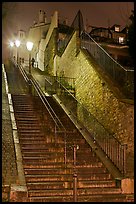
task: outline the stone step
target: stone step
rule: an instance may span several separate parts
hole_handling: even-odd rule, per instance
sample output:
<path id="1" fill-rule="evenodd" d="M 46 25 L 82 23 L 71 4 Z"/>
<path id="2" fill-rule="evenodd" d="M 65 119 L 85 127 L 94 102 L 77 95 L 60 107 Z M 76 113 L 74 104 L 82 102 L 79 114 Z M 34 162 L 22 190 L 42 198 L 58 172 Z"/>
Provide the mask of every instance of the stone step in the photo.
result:
<path id="1" fill-rule="evenodd" d="M 85 181 L 91 182 L 92 181 L 97 181 L 99 182 L 101 180 L 105 181 L 110 180 L 112 179 L 110 174 L 108 173 L 94 173 L 96 172 L 90 173 L 86 172 L 81 174 L 78 172 L 78 182 L 82 181 L 86 182 Z M 40 177 L 40 175 L 36 177 L 36 175 L 27 175 L 27 182 L 35 182 L 39 183 L 40 182 L 55 181 L 59 181 L 61 178 L 63 182 L 65 177 L 65 182 L 66 181 L 70 181 L 64 176 L 64 178 L 62 175 L 60 178 L 60 174 L 53 175 L 54 173 L 52 169 L 52 173 L 53 173 L 51 176 L 50 172 L 47 172 L 46 177 L 45 175 Z M 74 171 L 72 169 L 71 172 L 68 173 L 71 175 L 72 179 L 73 177 L 73 173 L 70 173 Z M 56 167 L 57 166 L 54 166 L 54 170 Z M 70 180 L 71 182 L 71 179 Z"/>
<path id="2" fill-rule="evenodd" d="M 63 150 L 58 152 L 54 151 L 51 151 L 51 148 L 49 152 L 48 150 L 41 151 L 41 149 L 38 150 L 40 151 L 25 151 L 25 149 L 22 153 L 22 156 L 25 157 L 30 157 L 34 158 L 38 157 L 39 158 L 43 158 L 44 160 L 44 156 L 46 159 L 47 157 L 50 158 L 62 157 L 64 158 L 65 153 L 63 148 Z M 97 162 L 100 163 L 100 160 L 96 157 L 94 157 L 91 153 L 90 156 L 86 157 L 85 156 L 83 151 L 81 152 L 82 151 L 78 152 L 77 159 L 75 160 L 79 161 L 81 158 L 83 161 L 87 161 L 87 159 L 89 163 L 92 162 L 93 164 Z M 66 158 L 73 160 L 73 152 L 71 151 L 66 151 Z"/>
<path id="3" fill-rule="evenodd" d="M 30 133 L 30 130 L 29 132 L 23 131 L 22 133 L 21 131 L 20 138 L 28 138 L 28 141 L 30 137 L 35 138 L 37 138 L 39 136 L 45 136 L 45 133 L 43 131 L 39 132 L 34 132 L 34 131 Z"/>
<path id="4" fill-rule="evenodd" d="M 64 157 L 64 150 L 60 152 L 53 151 L 55 152 L 50 152 L 52 151 L 48 152 L 49 151 L 40 152 L 42 151 L 38 152 L 23 152 L 22 155 L 24 157 L 28 157 L 37 158 L 35 157 L 43 158 L 48 156 L 49 157 L 55 158 L 58 157 Z M 77 161 L 81 159 L 85 161 L 88 159 L 89 161 L 88 160 L 89 164 L 91 161 L 93 164 L 100 161 L 99 160 L 99 159 L 91 155 L 90 154 L 85 156 L 83 151 L 81 152 L 79 152 L 77 156 Z M 69 159 L 72 159 L 73 161 L 73 153 L 71 151 L 67 151 L 66 153 L 66 157 Z"/>
<path id="5" fill-rule="evenodd" d="M 20 112 L 24 111 L 22 112 L 26 111 L 24 112 L 29 111 L 35 111 L 35 108 L 31 105 L 25 105 L 21 104 L 23 105 L 16 105 L 15 110 L 17 111 L 15 112 L 19 112 L 22 111 Z"/>
<path id="6" fill-rule="evenodd" d="M 88 196 L 82 195 L 81 196 L 79 195 L 78 194 L 77 201 L 80 202 L 129 202 L 129 200 L 127 201 L 126 196 L 126 195 L 120 193 L 108 194 L 104 194 L 104 195 L 99 192 L 96 196 L 95 194 L 93 195 L 86 195 Z"/>
<path id="7" fill-rule="evenodd" d="M 40 123 L 40 121 L 37 120 L 37 121 L 35 121 L 33 122 L 28 120 L 28 121 L 26 121 L 25 123 L 24 122 L 22 122 L 21 123 L 18 121 L 17 123 L 18 123 L 18 127 L 20 127 L 20 128 L 26 128 L 30 126 L 33 127 L 33 126 L 39 126 L 39 124 L 42 124 L 42 123 Z M 28 121 L 29 121 L 29 122 Z"/>
<path id="8" fill-rule="evenodd" d="M 22 126 L 20 125 L 33 124 L 37 124 L 35 123 L 40 124 L 38 123 L 42 124 L 42 121 L 40 121 L 39 116 L 38 118 L 35 114 L 31 115 L 28 114 L 24 115 L 16 115 L 15 113 L 15 117 L 17 121 L 18 125 Z"/>
<path id="9" fill-rule="evenodd" d="M 121 194 L 121 190 L 118 188 L 110 187 L 112 188 L 107 187 L 103 188 L 99 187 L 94 188 L 84 189 L 85 188 L 81 189 L 81 188 L 77 190 L 77 196 L 80 195 L 86 195 L 84 196 L 89 195 L 89 196 L 93 195 L 96 195 L 101 194 L 101 196 L 105 195 L 106 193 L 106 195 Z M 66 195 L 72 196 L 73 194 L 73 189 L 56 189 L 58 190 L 54 189 L 50 190 L 51 189 L 48 189 L 44 190 L 29 190 L 28 195 L 32 197 L 35 196 L 43 196 L 41 197 L 46 196 L 59 196 L 57 195 L 61 196 Z"/>
<path id="10" fill-rule="evenodd" d="M 26 131 L 33 130 L 31 131 L 36 130 L 40 130 L 40 127 L 39 126 L 41 125 L 37 124 L 38 125 L 35 124 L 33 125 L 24 126 L 22 125 L 23 126 L 18 125 L 18 127 L 19 131 L 23 132 L 21 131 Z"/>
<path id="11" fill-rule="evenodd" d="M 37 168 L 33 168 L 36 166 L 31 166 L 31 168 L 24 168 L 24 173 L 29 176 L 29 175 L 34 177 L 36 174 L 36 176 L 39 175 L 51 175 L 56 174 L 54 175 L 69 174 L 73 174 L 74 168 L 73 170 L 73 166 L 72 166 L 68 168 L 64 168 L 64 166 L 61 167 L 63 168 L 59 168 L 55 166 L 47 168 L 47 165 L 44 169 L 44 164 L 41 169 L 40 167 L 40 170 L 37 166 Z M 84 167 L 80 168 L 76 168 L 77 171 L 77 175 L 83 175 L 84 178 L 88 178 L 86 177 L 92 178 L 93 181 L 96 178 L 97 181 L 98 179 L 97 180 L 98 176 L 100 181 L 102 179 L 99 177 L 106 178 L 103 180 L 108 179 L 106 180 L 112 179 L 111 175 L 107 172 L 102 172 L 96 171 L 92 173 L 92 171 L 90 171 L 90 167 Z M 96 177 L 97 175 L 97 179 Z"/>
<path id="12" fill-rule="evenodd" d="M 28 191 L 29 190 L 42 190 L 51 189 L 49 190 L 54 189 L 64 189 L 62 188 L 66 189 L 73 188 L 73 181 L 48 181 L 50 182 L 46 181 L 48 182 L 33 182 L 29 183 L 27 182 Z M 88 181 L 81 180 L 77 182 L 77 187 L 78 189 L 83 188 L 87 188 L 85 189 L 97 187 L 101 188 L 110 187 L 116 187 L 116 184 L 114 180 L 108 180 L 102 181 L 104 180 L 96 181 L 92 181 L 88 180 Z"/>
<path id="13" fill-rule="evenodd" d="M 51 175 L 49 174 L 45 175 L 25 175 L 26 183 L 31 183 L 35 182 L 36 183 L 42 182 L 46 182 L 55 181 L 53 182 L 57 181 L 55 182 L 60 181 L 73 181 L 73 174 L 55 174 L 57 175 L 53 174 Z"/>
<path id="14" fill-rule="evenodd" d="M 35 123 L 33 122 L 39 122 L 39 119 L 36 117 L 29 117 L 27 120 L 26 116 L 19 117 L 16 115 L 14 116 L 17 118 L 17 122 L 20 123 L 33 123 L 31 122 Z"/>
<path id="15" fill-rule="evenodd" d="M 65 141 L 59 140 L 57 139 L 59 138 L 55 138 L 55 136 L 51 138 L 45 137 L 42 138 L 37 136 L 34 138 L 33 136 L 32 139 L 30 134 L 28 139 L 28 135 L 27 137 L 22 136 L 24 137 L 20 137 L 20 141 L 23 146 L 39 144 L 45 144 L 49 145 L 47 144 L 51 145 L 55 143 L 57 146 L 57 144 L 62 146 L 63 148 L 65 144 Z M 86 148 L 86 144 L 78 142 L 79 150 L 78 149 L 77 154 L 81 151 L 84 151 L 81 149 L 85 148 L 84 149 Z M 72 152 L 72 148 L 73 149 L 71 145 L 74 145 L 72 144 L 76 142 L 74 141 L 75 142 L 71 141 L 67 141 L 66 144 L 67 151 L 69 148 Z M 37 131 L 38 131 L 38 127 L 33 128 L 32 126 L 33 129 L 32 130 L 30 126 L 27 130 L 27 133 L 30 129 L 32 133 L 34 130 Z M 20 131 L 22 134 L 23 129 L 21 129 L 21 131 L 19 127 L 19 133 Z M 90 152 L 91 154 L 91 150 L 89 149 L 87 149 L 89 154 Z"/>
<path id="16" fill-rule="evenodd" d="M 36 115 L 34 113 L 32 114 L 16 114 L 15 112 L 15 117 L 17 121 L 20 120 L 28 120 L 32 121 L 33 120 L 37 120 L 38 119 Z"/>
<path id="17" fill-rule="evenodd" d="M 65 142 L 65 139 L 63 138 L 58 137 L 54 135 L 47 135 L 47 132 L 46 135 L 47 136 L 43 137 L 49 141 L 55 138 L 55 141 L 58 143 L 64 143 Z M 80 148 L 80 144 L 86 147 L 88 147 L 88 146 L 83 138 L 82 140 L 76 139 L 70 139 L 72 140 L 68 139 L 70 140 L 66 140 L 66 143 L 69 144 L 73 142 L 79 145 L 79 149 Z M 23 137 L 21 139 L 25 141 L 26 141 L 29 140 L 27 141 L 34 140 L 38 140 L 38 139 L 37 135 L 32 137 L 31 136 L 23 135 Z M 31 124 L 26 124 L 25 126 L 31 127 Z M 36 124 L 32 124 L 32 127 L 38 125 Z M 89 147 L 90 149 L 92 148 L 90 147 Z M 20 124 L 19 127 L 20 129 Z"/>
<path id="18" fill-rule="evenodd" d="M 42 144 L 38 145 L 24 145 L 26 146 L 21 145 L 22 152 L 23 151 L 29 152 L 33 151 L 42 152 L 40 151 L 45 152 L 56 152 L 56 148 L 58 152 L 60 152 L 64 151 L 64 146 L 60 147 L 57 147 L 57 144 L 53 143 L 55 144 L 52 143 L 52 145 L 55 145 L 51 147 L 53 148 L 50 148 L 46 146 L 44 145 L 46 144 L 40 145 Z"/>
<path id="19" fill-rule="evenodd" d="M 19 109 L 15 109 L 15 113 L 18 114 L 23 114 L 21 115 L 25 114 L 23 115 L 27 114 L 25 115 L 30 114 L 28 115 L 32 114 L 35 114 L 35 110 L 33 109 L 27 110 L 23 109 L 25 110 L 22 109 L 18 110 Z"/>
<path id="20" fill-rule="evenodd" d="M 47 147 L 49 148 L 53 147 L 52 148 L 56 147 L 61 148 L 63 147 L 63 149 L 65 145 L 64 145 L 65 143 L 61 141 L 61 143 L 58 141 L 57 143 L 57 139 L 56 137 L 56 141 L 55 143 L 53 142 L 49 142 L 46 144 L 41 145 L 41 147 L 44 146 L 47 148 Z M 79 143 L 79 149 L 77 151 L 77 155 L 78 153 L 78 152 L 83 151 L 85 152 L 83 153 L 92 153 L 91 147 L 89 148 L 86 147 L 86 145 L 81 143 L 80 145 Z M 32 147 L 32 146 L 36 148 L 37 148 L 38 144 L 37 145 L 36 141 L 33 141 L 33 144 L 32 141 L 25 141 L 22 145 L 22 146 L 27 148 L 28 147 Z M 42 134 L 42 131 L 38 130 L 19 130 L 19 131 L 22 136 L 22 133 L 24 133 L 30 136 L 31 136 L 31 133 L 39 133 L 41 132 Z M 73 151 L 73 143 L 71 144 L 68 143 L 70 142 L 66 143 L 67 145 L 67 150 L 69 151 Z M 20 138 L 22 138 L 21 135 Z M 40 144 L 40 141 L 39 142 Z"/>
<path id="21" fill-rule="evenodd" d="M 66 173 L 59 174 L 54 171 L 53 173 L 53 170 L 51 175 L 49 171 L 47 174 L 39 175 L 31 175 L 25 174 L 26 182 L 32 183 L 34 182 L 39 183 L 39 182 L 56 181 L 72 181 L 73 179 L 73 175 L 72 170 L 70 173 L 64 174 Z M 102 180 L 104 177 L 106 181 L 109 179 L 110 181 L 110 176 L 108 174 L 97 173 L 93 172 L 95 173 L 90 174 L 92 173 L 79 174 L 79 173 L 77 174 L 78 182 L 82 181 L 86 182 L 85 181 L 91 182 L 92 181 L 97 181 Z M 99 180 L 98 179 L 99 176 Z"/>
<path id="22" fill-rule="evenodd" d="M 98 195 L 98 198 L 97 195 L 86 196 L 82 195 L 77 197 L 77 202 L 130 202 L 126 200 L 126 196 L 121 194 L 115 194 L 113 195 L 107 195 L 101 196 L 103 195 Z M 67 196 L 63 195 L 63 197 L 61 196 L 41 197 L 42 196 L 36 197 L 30 197 L 30 202 L 74 202 L 74 200 L 73 196 L 69 196 L 69 195 Z"/>
<path id="23" fill-rule="evenodd" d="M 26 163 L 35 164 L 33 163 L 42 164 L 40 163 L 46 164 L 54 162 L 54 163 L 59 162 L 64 162 L 64 154 L 60 155 L 62 156 L 57 155 L 47 154 L 47 155 L 35 157 L 34 156 L 32 157 L 23 156 L 23 160 L 25 164 L 26 161 Z M 91 159 L 88 161 L 81 157 L 79 157 L 79 160 L 77 157 L 76 163 L 77 165 L 81 164 L 80 165 L 90 164 L 90 166 L 95 167 L 102 167 L 102 163 Z M 71 155 L 71 157 L 68 155 L 67 154 L 66 161 L 68 163 L 74 163 L 73 157 Z"/>
<path id="24" fill-rule="evenodd" d="M 29 197 L 30 202 L 73 202 L 73 196 L 68 196 L 70 195 L 66 196 L 68 195 L 65 196 L 65 195 L 61 196 L 57 196 L 45 197 L 37 196 L 39 197 Z"/>
<path id="25" fill-rule="evenodd" d="M 40 133 L 41 131 L 41 129 L 35 129 L 37 130 L 33 129 L 19 129 L 19 132 L 22 133 L 29 134 L 34 133 L 38 133 L 36 132 Z"/>
<path id="26" fill-rule="evenodd" d="M 61 181 L 53 182 L 55 181 L 48 181 L 50 182 L 45 182 L 39 183 L 41 182 L 37 183 L 38 182 L 34 183 L 31 183 L 33 182 L 29 183 L 27 181 L 27 189 L 30 190 L 37 190 L 52 189 L 61 189 L 65 188 L 65 182 Z"/>
<path id="27" fill-rule="evenodd" d="M 17 99 L 13 98 L 12 100 L 15 104 L 17 106 L 21 105 L 24 106 L 30 106 L 28 105 L 33 106 L 34 103 L 33 102 L 31 99 Z"/>
<path id="28" fill-rule="evenodd" d="M 28 162 L 30 163 L 23 163 L 24 169 L 43 169 L 44 171 L 46 170 L 47 172 L 51 170 L 51 168 L 54 172 L 54 169 L 58 169 L 62 168 L 60 169 L 67 168 L 65 169 L 73 168 L 73 164 L 72 162 L 70 163 L 66 163 L 66 166 L 64 162 L 60 162 L 54 163 L 55 162 L 50 163 L 52 162 L 45 164 L 38 164 L 35 162 L 36 163 L 32 163 Z M 111 179 L 111 176 L 108 171 L 107 171 L 105 167 L 101 167 L 95 166 L 93 168 L 93 164 L 89 165 L 90 164 L 84 164 L 84 166 L 82 165 L 76 165 L 76 167 L 77 171 L 81 173 L 81 172 L 83 173 L 87 171 L 89 174 L 93 172 L 93 176 L 95 174 L 101 174 L 99 175 L 107 174 L 109 178 L 109 175 Z M 100 168 L 101 170 L 101 171 L 99 170 Z"/>
<path id="29" fill-rule="evenodd" d="M 35 141 L 45 141 L 45 138 L 47 143 L 47 140 L 46 136 L 42 133 L 40 135 L 38 134 L 37 133 L 35 137 L 35 135 L 29 136 L 31 135 L 24 135 L 22 136 L 21 134 L 20 141 L 20 142 L 31 141 L 35 142 L 33 141 L 37 142 Z M 51 140 L 50 141 L 51 143 Z"/>

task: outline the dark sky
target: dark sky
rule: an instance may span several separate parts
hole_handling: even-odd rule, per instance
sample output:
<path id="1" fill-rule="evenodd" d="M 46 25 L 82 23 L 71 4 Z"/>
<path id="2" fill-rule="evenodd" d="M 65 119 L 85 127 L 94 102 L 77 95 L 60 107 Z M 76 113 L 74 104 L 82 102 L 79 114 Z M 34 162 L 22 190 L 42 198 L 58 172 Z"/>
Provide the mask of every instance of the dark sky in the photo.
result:
<path id="1" fill-rule="evenodd" d="M 40 9 L 44 10 L 47 16 L 47 20 L 49 20 L 51 15 L 53 14 L 55 10 L 59 10 L 59 15 L 68 18 L 69 24 L 71 24 L 74 19 L 75 16 L 79 9 L 80 9 L 83 15 L 84 23 L 86 23 L 87 18 L 90 25 L 107 27 L 109 22 L 110 25 L 116 24 L 120 24 L 123 28 L 127 22 L 128 16 L 130 16 L 132 8 L 133 10 L 134 8 L 134 2 L 13 2 L 11 3 L 16 5 L 15 6 L 13 10 L 12 8 L 12 12 L 9 12 L 9 17 L 12 16 L 12 22 L 11 22 L 14 29 L 23 29 L 27 31 L 30 26 L 32 25 L 34 20 L 38 21 L 38 13 Z"/>
<path id="2" fill-rule="evenodd" d="M 120 24 L 122 29 L 127 23 L 128 19 L 131 14 L 131 10 L 134 10 L 134 2 L 4 2 L 4 8 L 6 8 L 7 13 L 6 17 L 2 23 L 2 47 L 6 45 L 3 44 L 7 43 L 8 40 L 12 38 L 12 34 L 17 32 L 17 31 L 21 29 L 27 31 L 28 31 L 30 26 L 32 26 L 34 21 L 38 21 L 38 16 L 39 10 L 44 10 L 46 14 L 47 18 L 47 21 L 50 22 L 50 18 L 52 14 L 53 15 L 56 10 L 59 12 L 59 16 L 65 17 L 67 18 L 69 23 L 67 24 L 71 25 L 78 11 L 79 10 L 80 10 L 83 16 L 84 24 L 86 24 L 86 18 L 87 20 L 89 25 L 96 26 L 100 26 L 107 27 L 108 25 L 112 26 L 114 24 Z M 2 8 L 2 13 L 4 9 Z"/>

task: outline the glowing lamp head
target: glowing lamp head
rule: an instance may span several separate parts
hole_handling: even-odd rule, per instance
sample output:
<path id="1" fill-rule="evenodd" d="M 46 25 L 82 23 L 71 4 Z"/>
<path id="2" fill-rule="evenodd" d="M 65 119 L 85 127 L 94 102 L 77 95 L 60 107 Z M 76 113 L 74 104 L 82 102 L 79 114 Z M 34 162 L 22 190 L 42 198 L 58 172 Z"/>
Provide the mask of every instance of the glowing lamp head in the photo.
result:
<path id="1" fill-rule="evenodd" d="M 15 42 L 16 47 L 19 47 L 20 46 L 20 42 L 21 41 L 17 40 Z"/>
<path id="2" fill-rule="evenodd" d="M 11 48 L 12 47 L 14 46 L 14 43 L 12 41 L 9 43 Z"/>
<path id="3" fill-rule="evenodd" d="M 31 51 L 33 47 L 33 43 L 29 41 L 29 42 L 26 43 L 26 48 L 27 46 L 28 51 Z"/>

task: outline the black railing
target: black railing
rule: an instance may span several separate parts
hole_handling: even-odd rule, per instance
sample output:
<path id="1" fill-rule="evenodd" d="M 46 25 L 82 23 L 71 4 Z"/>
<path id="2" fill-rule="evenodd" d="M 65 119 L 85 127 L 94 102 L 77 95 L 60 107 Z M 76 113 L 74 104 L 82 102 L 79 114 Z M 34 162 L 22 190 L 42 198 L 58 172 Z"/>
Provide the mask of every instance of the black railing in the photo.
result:
<path id="1" fill-rule="evenodd" d="M 80 37 L 81 39 L 81 48 L 87 49 L 92 56 L 93 56 L 96 61 L 100 66 L 111 78 L 117 84 L 124 95 L 128 98 L 133 99 L 134 97 L 134 70 L 127 69 L 122 66 L 109 55 L 98 43 L 94 41 L 94 40 L 88 33 L 84 32 L 83 32 Z"/>
<path id="2" fill-rule="evenodd" d="M 45 81 L 45 91 L 46 89 L 48 93 L 52 95 L 54 93 L 56 93 L 56 89 L 57 90 L 61 92 L 62 90 L 60 86 L 60 84 L 61 84 L 67 88 L 67 90 L 74 95 L 75 95 L 75 78 L 66 77 L 52 76 L 48 75 L 48 77 L 46 74 Z"/>
<path id="3" fill-rule="evenodd" d="M 122 144 L 115 138 L 113 134 L 108 131 L 88 110 L 82 103 L 78 101 L 70 91 L 59 81 L 57 77 L 54 77 L 50 76 L 50 80 L 45 80 L 46 82 L 46 90 L 48 93 L 48 89 L 53 91 L 54 94 L 55 92 L 70 113 L 77 123 L 81 124 L 83 128 L 84 128 L 90 133 L 90 137 L 94 137 L 93 138 L 100 147 L 106 154 L 107 156 L 114 164 L 120 171 L 123 174 L 127 173 L 126 172 L 126 144 Z M 50 82 L 52 81 L 53 83 Z"/>

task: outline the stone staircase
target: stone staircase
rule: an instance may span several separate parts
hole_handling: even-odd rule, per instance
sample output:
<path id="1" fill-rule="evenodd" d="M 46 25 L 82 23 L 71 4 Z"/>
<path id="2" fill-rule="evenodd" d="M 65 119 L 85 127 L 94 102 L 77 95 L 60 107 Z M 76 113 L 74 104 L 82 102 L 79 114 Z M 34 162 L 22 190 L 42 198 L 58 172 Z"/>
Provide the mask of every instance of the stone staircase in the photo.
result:
<path id="1" fill-rule="evenodd" d="M 50 96 L 46 98 L 56 113 L 62 121 L 67 130 L 66 136 L 63 132 L 54 133 L 54 125 L 47 110 L 42 107 L 38 99 L 33 100 L 32 96 L 26 95 L 13 95 L 12 97 L 17 125 L 23 160 L 23 164 L 27 188 L 28 190 L 28 196 L 29 202 L 74 202 L 74 192 L 77 191 L 77 202 L 125 202 L 134 201 L 131 195 L 122 194 L 121 189 L 117 184 L 116 181 L 109 172 L 93 151 L 89 145 L 74 126 L 60 107 L 55 102 Z M 76 151 L 76 164 L 74 158 L 74 148 L 75 144 L 79 147 Z M 75 171 L 77 176 L 77 189 L 74 189 L 75 175 Z"/>

